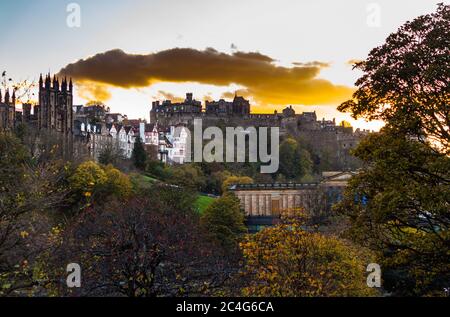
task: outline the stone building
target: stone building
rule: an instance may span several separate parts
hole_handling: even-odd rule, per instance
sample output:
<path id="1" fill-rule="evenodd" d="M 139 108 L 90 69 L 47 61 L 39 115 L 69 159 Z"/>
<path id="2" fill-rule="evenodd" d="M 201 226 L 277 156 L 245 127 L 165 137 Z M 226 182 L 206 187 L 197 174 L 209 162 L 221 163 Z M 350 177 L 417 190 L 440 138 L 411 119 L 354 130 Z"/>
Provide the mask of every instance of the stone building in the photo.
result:
<path id="1" fill-rule="evenodd" d="M 15 125 L 16 121 L 16 112 L 15 105 L 16 101 L 15 94 L 14 90 L 11 97 L 9 90 L 10 89 L 6 90 L 4 99 L 2 99 L 2 92 L 0 89 L 0 130 L 4 130 L 13 129 Z"/>
<path id="2" fill-rule="evenodd" d="M 59 79 L 54 76 L 52 81 L 49 73 L 44 81 L 41 74 L 39 82 L 39 105 L 35 108 L 38 112 L 38 128 L 47 130 L 60 132 L 70 136 L 73 132 L 73 98 L 72 94 L 73 90 L 72 79 L 67 84 L 67 79 L 63 79 L 60 85 Z"/>
<path id="3" fill-rule="evenodd" d="M 323 204 L 323 208 L 328 208 L 341 199 L 343 191 L 347 185 L 348 180 L 357 173 L 353 172 L 347 172 L 337 171 L 335 172 L 324 172 L 320 182 L 312 183 L 281 183 L 259 184 L 239 184 L 230 186 L 229 190 L 233 192 L 240 201 L 242 209 L 246 217 L 246 223 L 250 232 L 258 231 L 267 226 L 271 226 L 279 222 L 281 212 L 287 212 L 301 208 L 306 211 L 314 209 L 316 204 Z M 322 192 L 325 194 L 323 199 L 318 199 L 318 194 Z"/>
<path id="4" fill-rule="evenodd" d="M 202 114 L 202 107 L 201 102 L 193 99 L 193 93 L 186 93 L 186 99 L 182 102 L 178 103 L 174 103 L 170 100 L 166 100 L 161 103 L 158 101 L 152 102 L 152 108 L 150 114 L 150 119 L 151 123 L 155 123 L 160 116 L 164 116 L 168 117 L 175 116 L 182 114 Z"/>

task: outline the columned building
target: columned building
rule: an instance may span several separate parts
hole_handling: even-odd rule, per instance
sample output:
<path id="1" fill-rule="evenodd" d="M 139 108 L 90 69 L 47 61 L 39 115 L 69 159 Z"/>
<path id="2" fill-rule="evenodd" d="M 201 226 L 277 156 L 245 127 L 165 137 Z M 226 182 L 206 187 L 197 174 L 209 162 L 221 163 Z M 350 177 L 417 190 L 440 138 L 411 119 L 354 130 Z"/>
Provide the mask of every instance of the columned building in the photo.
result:
<path id="1" fill-rule="evenodd" d="M 282 183 L 260 184 L 241 184 L 233 185 L 229 188 L 236 196 L 240 201 L 242 209 L 246 217 L 246 223 L 250 232 L 256 232 L 267 226 L 273 225 L 279 222 L 281 212 L 287 212 L 288 213 L 296 209 L 312 210 L 315 204 L 323 204 L 324 208 L 328 208 L 341 199 L 342 193 L 346 186 L 348 181 L 356 172 L 336 172 L 324 172 L 322 181 L 315 183 Z M 322 192 L 325 197 L 318 197 Z"/>

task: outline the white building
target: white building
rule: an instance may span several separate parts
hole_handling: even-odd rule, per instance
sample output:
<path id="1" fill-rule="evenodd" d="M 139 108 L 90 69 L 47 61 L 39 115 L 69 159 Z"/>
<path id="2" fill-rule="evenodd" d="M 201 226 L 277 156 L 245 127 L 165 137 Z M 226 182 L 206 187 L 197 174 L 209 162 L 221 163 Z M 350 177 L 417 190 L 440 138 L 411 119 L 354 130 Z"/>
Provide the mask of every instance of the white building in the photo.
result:
<path id="1" fill-rule="evenodd" d="M 190 156 L 190 152 L 189 148 L 190 144 L 190 132 L 183 124 L 178 126 L 171 126 L 170 131 L 167 136 L 168 141 L 171 143 L 171 147 L 168 148 L 168 159 L 169 163 L 184 164 L 189 156 Z"/>

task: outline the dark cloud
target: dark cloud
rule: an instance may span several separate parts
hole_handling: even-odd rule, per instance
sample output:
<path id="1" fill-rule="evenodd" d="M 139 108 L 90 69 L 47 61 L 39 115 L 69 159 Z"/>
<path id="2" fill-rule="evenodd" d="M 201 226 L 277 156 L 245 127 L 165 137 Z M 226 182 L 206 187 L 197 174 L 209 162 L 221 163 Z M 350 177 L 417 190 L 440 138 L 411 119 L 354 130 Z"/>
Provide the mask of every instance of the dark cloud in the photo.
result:
<path id="1" fill-rule="evenodd" d="M 193 82 L 223 86 L 234 84 L 242 86 L 253 99 L 262 104 L 303 104 L 307 105 L 336 104 L 350 97 L 352 92 L 352 88 L 333 84 L 329 81 L 317 77 L 325 64 L 320 62 L 301 63 L 292 67 L 284 67 L 275 65 L 272 58 L 257 52 L 235 52 L 231 54 L 222 53 L 212 48 L 201 50 L 186 48 L 175 48 L 145 55 L 128 54 L 118 49 L 109 51 L 72 63 L 61 69 L 60 74 L 70 76 L 81 82 L 88 82 L 125 88 L 140 87 L 146 87 L 158 82 Z"/>

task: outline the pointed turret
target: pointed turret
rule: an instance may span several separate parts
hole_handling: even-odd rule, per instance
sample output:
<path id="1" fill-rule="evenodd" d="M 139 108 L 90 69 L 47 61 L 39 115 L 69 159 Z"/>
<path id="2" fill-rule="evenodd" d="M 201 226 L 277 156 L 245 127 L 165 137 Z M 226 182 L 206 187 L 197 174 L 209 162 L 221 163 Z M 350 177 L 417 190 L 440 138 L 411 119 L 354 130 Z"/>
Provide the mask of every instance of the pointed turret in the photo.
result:
<path id="1" fill-rule="evenodd" d="M 69 85 L 69 90 L 71 93 L 73 89 L 72 78 L 70 78 Z"/>
<path id="2" fill-rule="evenodd" d="M 45 88 L 48 89 L 50 88 L 51 83 L 50 74 L 47 74 L 45 80 Z"/>
<path id="3" fill-rule="evenodd" d="M 40 89 L 43 85 L 43 82 L 42 73 L 40 74 L 39 83 L 39 84 Z"/>
<path id="4" fill-rule="evenodd" d="M 5 96 L 5 100 L 4 100 L 6 104 L 9 104 L 9 100 L 10 96 L 9 91 L 9 87 L 6 91 Z"/>
<path id="5" fill-rule="evenodd" d="M 67 90 L 67 79 L 65 76 L 64 78 L 61 85 L 61 90 L 64 92 L 68 91 Z"/>
<path id="6" fill-rule="evenodd" d="M 16 100 L 16 98 L 15 93 L 16 89 L 13 89 L 12 98 L 12 104 L 15 104 Z"/>

